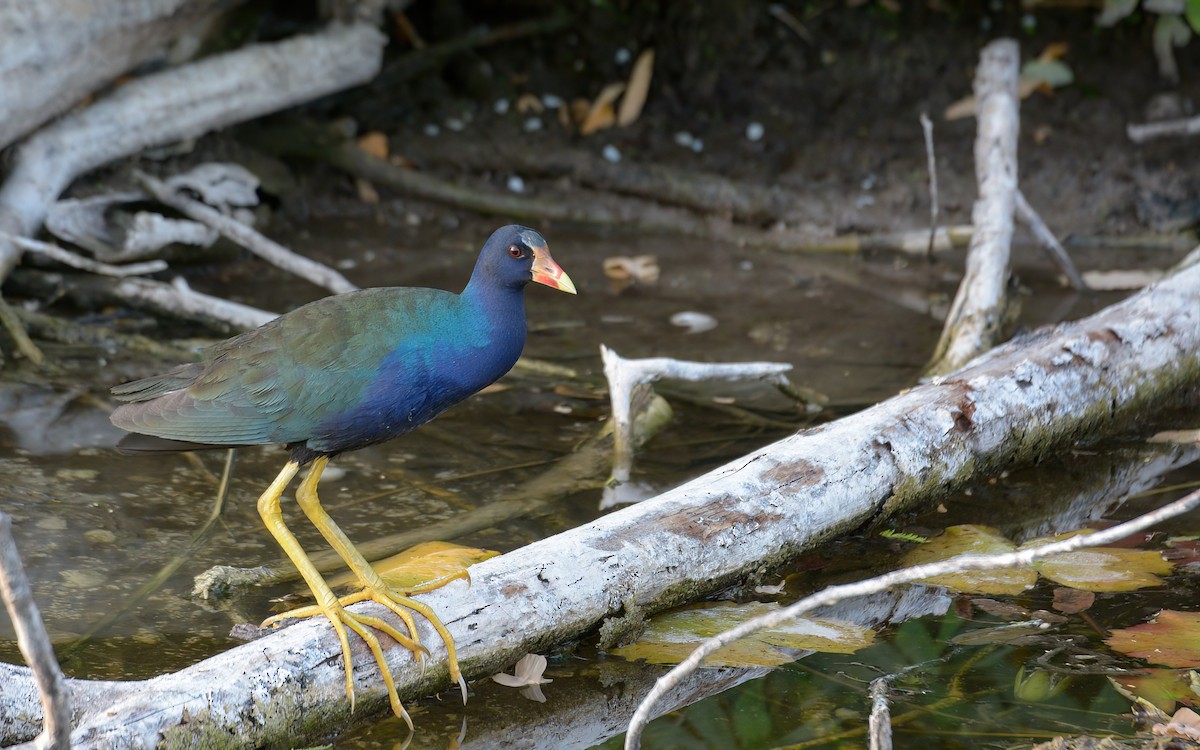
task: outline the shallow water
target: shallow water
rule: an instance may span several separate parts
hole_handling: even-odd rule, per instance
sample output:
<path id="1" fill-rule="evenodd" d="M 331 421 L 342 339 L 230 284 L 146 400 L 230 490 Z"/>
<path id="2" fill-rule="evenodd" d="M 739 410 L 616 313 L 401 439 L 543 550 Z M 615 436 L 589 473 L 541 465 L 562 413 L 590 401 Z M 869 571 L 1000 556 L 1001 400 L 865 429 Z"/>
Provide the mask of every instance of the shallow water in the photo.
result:
<path id="1" fill-rule="evenodd" d="M 951 267 L 906 258 L 813 258 L 642 237 L 584 235 L 546 230 L 555 257 L 581 289 L 578 298 L 535 287 L 526 296 L 531 333 L 525 355 L 576 371 L 572 379 L 517 373 L 410 436 L 338 458 L 321 494 L 326 506 L 352 539 L 359 541 L 458 516 L 536 474 L 594 432 L 607 413 L 597 346 L 603 342 L 627 357 L 666 356 L 714 361 L 777 360 L 795 364 L 794 382 L 829 396 L 825 420 L 876 402 L 913 383 L 937 339 L 941 324 L 915 307 L 944 305 L 957 283 Z M 36 596 L 56 645 L 69 646 L 187 546 L 210 512 L 221 457 L 115 457 L 101 407 L 83 395 L 164 365 L 111 353 L 48 349 L 66 358 L 69 372 L 52 387 L 23 385 L 24 422 L 5 417 L 10 433 L 0 448 L 0 483 Z M 949 635 L 994 624 L 952 612 L 914 619 L 886 628 L 880 643 L 852 656 L 814 655 L 776 671 L 710 671 L 697 678 L 695 694 L 712 696 L 654 722 L 644 744 L 651 748 L 863 746 L 867 680 L 909 664 L 946 657 L 902 682 L 896 705 L 897 747 L 999 747 L 1081 730 L 1129 732 L 1118 716 L 1128 705 L 1100 675 L 1074 675 L 1069 689 L 1036 706 L 1013 698 L 1016 668 L 1037 658 L 1046 643 L 959 648 L 945 645 Z M 142 678 L 179 668 L 236 644 L 228 634 L 234 624 L 260 621 L 290 585 L 254 590 L 218 605 L 191 597 L 192 577 L 214 565 L 256 566 L 280 557 L 252 502 L 287 459 L 281 448 L 243 450 L 227 507 L 216 527 L 160 589 L 64 660 L 69 675 L 97 678 Z M 601 654 L 589 640 L 552 655 L 543 704 L 484 679 L 473 685 L 469 706 L 431 699 L 409 706 L 419 730 L 410 747 L 484 747 L 617 747 L 623 714 L 661 671 Z M 1061 459 L 985 481 L 938 513 L 894 521 L 930 533 L 946 523 L 992 523 L 1015 537 L 1070 530 L 1097 513 L 1095 500 L 1130 467 L 1160 462 L 1136 488 L 1200 477 L 1186 456 L 1149 457 L 1118 441 L 1091 457 L 1065 451 Z M 662 490 L 784 435 L 809 418 L 770 387 L 663 387 L 677 417 L 639 457 L 634 478 Z M 365 285 L 462 286 L 485 230 L 475 226 L 432 239 L 428 231 L 389 228 L 357 222 L 319 222 L 283 240 L 296 250 L 342 265 L 349 278 Z M 193 286 L 280 311 L 321 295 L 320 291 L 246 261 L 230 268 L 196 270 Z M 562 498 L 550 512 L 461 536 L 455 542 L 505 551 L 587 521 L 598 515 L 599 487 Z M 866 534 L 841 542 L 799 563 L 805 591 L 896 566 L 896 543 Z M 1036 253 L 1019 255 L 1026 326 L 1083 316 L 1121 295 L 1072 295 L 1059 290 Z M 607 256 L 656 254 L 663 275 L 657 286 L 611 294 L 600 263 Z M 1187 603 L 1191 583 L 1105 602 L 1093 620 L 1130 625 L 1146 612 Z M 396 747 L 407 735 L 399 720 L 384 718 L 338 738 L 338 748 Z M 717 318 L 715 329 L 690 335 L 669 322 L 672 314 L 697 311 Z M 1043 608 L 1052 588 L 1042 583 L 1022 604 Z M 1165 417 L 1163 426 L 1195 427 L 1194 414 Z M 295 523 L 302 544 L 319 550 L 319 537 Z M 47 426 L 38 442 L 28 439 L 31 422 Z M 7 640 L 0 657 L 19 660 Z"/>

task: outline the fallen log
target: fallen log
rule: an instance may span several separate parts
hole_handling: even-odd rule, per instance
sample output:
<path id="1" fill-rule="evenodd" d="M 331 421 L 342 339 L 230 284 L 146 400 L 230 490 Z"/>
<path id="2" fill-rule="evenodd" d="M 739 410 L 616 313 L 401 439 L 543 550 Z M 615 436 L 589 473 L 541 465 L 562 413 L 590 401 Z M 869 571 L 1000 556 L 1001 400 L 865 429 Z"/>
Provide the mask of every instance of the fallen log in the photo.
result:
<path id="1" fill-rule="evenodd" d="M 781 564 L 796 554 L 869 521 L 940 496 L 987 472 L 1047 456 L 1072 441 L 1112 433 L 1152 410 L 1194 400 L 1200 380 L 1200 250 L 1174 275 L 1084 320 L 1039 330 L 987 353 L 962 370 L 914 388 L 862 412 L 782 439 L 650 500 L 472 567 L 470 584 L 459 581 L 420 597 L 441 616 L 456 640 L 462 670 L 470 679 L 493 674 L 526 655 L 584 635 L 606 618 L 614 631 L 626 612 L 652 612 L 701 597 Z M 326 624 L 308 620 L 172 674 L 141 682 L 117 684 L 69 680 L 76 723 L 72 738 L 78 747 L 132 747 L 208 742 L 237 747 L 286 742 L 343 724 L 349 717 L 337 640 Z M 415 662 L 407 650 L 394 646 L 387 653 L 402 699 L 411 699 L 448 686 L 445 648 L 425 622 L 418 627 L 431 652 L 426 664 Z M 28 671 L 5 666 L 0 684 L 0 728 L 28 725 L 38 711 Z M 359 711 L 383 711 L 388 702 L 370 652 L 354 642 Z M 360 605 L 382 617 L 382 607 Z"/>

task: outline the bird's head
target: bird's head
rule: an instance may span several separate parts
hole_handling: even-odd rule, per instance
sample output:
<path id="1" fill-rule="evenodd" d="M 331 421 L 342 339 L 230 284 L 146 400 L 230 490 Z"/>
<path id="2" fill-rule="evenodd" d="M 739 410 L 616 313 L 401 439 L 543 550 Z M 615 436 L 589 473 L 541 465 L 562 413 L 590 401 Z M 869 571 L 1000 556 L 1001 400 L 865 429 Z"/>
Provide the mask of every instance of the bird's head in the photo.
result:
<path id="1" fill-rule="evenodd" d="M 544 238 L 535 230 L 517 225 L 508 225 L 495 231 L 484 246 L 475 273 L 482 271 L 503 286 L 520 288 L 531 281 L 574 294 L 576 289 L 571 279 L 552 258 Z"/>

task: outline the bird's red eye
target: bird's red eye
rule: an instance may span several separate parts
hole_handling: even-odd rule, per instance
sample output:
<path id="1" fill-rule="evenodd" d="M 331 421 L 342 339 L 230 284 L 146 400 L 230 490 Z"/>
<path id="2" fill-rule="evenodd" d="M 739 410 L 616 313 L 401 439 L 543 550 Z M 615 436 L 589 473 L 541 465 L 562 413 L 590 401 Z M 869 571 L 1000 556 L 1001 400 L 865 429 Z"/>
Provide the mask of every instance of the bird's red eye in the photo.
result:
<path id="1" fill-rule="evenodd" d="M 520 258 L 524 256 L 524 252 L 522 248 L 516 245 L 513 245 L 508 248 L 508 252 L 511 258 Z"/>

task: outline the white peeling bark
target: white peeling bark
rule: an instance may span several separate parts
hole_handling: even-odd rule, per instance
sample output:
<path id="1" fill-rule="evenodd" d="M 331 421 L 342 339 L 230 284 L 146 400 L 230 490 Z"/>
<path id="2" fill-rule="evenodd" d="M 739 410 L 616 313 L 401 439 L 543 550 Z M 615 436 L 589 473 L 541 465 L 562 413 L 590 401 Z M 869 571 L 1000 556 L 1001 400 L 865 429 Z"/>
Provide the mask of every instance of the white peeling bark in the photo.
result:
<path id="1" fill-rule="evenodd" d="M 1045 455 L 1074 439 L 1102 435 L 1149 408 L 1170 402 L 1200 385 L 1200 263 L 1088 318 L 1042 330 L 994 349 L 963 370 L 909 390 L 860 413 L 780 440 L 648 501 L 472 567 L 472 583 L 456 582 L 420 598 L 441 615 L 456 640 L 463 672 L 472 679 L 498 672 L 524 655 L 585 634 L 603 620 L 637 608 L 650 612 L 713 592 L 883 514 L 944 493 L 985 472 Z M 72 740 L 80 747 L 142 748 L 163 741 L 195 742 L 215 738 L 234 747 L 287 741 L 299 727 L 335 726 L 349 718 L 338 645 L 327 623 L 309 620 L 183 670 L 125 688 L 86 689 L 87 683 L 71 680 L 73 705 L 82 707 Z M 427 671 L 398 646 L 387 652 L 402 698 L 410 699 L 448 686 L 444 646 L 424 624 L 420 635 L 432 653 Z M 7 666 L 0 670 L 0 728 L 37 711 L 26 671 Z M 358 710 L 384 710 L 387 701 L 370 653 L 354 640 Z"/>
<path id="2" fill-rule="evenodd" d="M 131 81 L 83 109 L 73 112 L 29 138 L 18 150 L 0 196 L 0 233 L 29 236 L 41 226 L 50 205 L 76 177 L 94 168 L 150 147 L 199 136 L 215 129 L 253 118 L 368 81 L 378 72 L 386 39 L 376 28 L 366 25 L 333 25 L 316 34 L 293 37 L 280 42 L 254 45 Z M 20 249 L 0 236 L 0 282 L 20 260 Z"/>
<path id="3" fill-rule="evenodd" d="M 1017 91 L 1019 72 L 1019 46 L 1014 40 L 1000 39 L 989 44 L 983 49 L 975 80 L 977 132 L 974 151 L 978 192 L 972 215 L 973 232 L 967 254 L 965 275 L 959 287 L 928 370 L 929 375 L 945 374 L 963 366 L 974 357 L 992 347 L 997 341 L 1004 318 L 1017 184 L 1017 142 L 1019 127 L 1019 101 Z"/>

